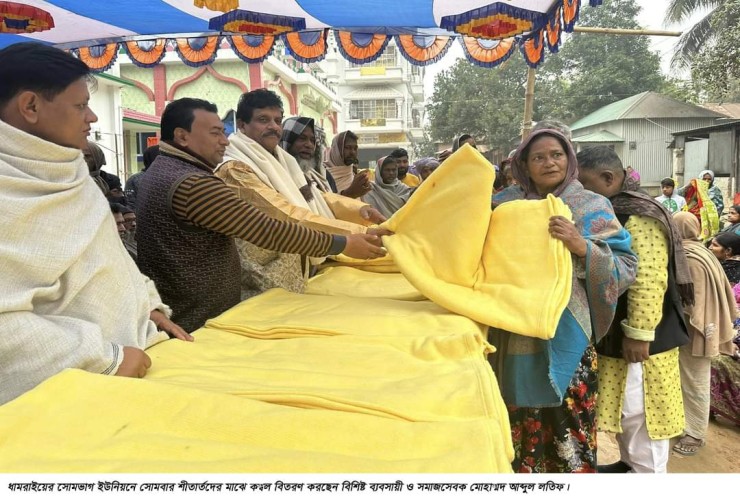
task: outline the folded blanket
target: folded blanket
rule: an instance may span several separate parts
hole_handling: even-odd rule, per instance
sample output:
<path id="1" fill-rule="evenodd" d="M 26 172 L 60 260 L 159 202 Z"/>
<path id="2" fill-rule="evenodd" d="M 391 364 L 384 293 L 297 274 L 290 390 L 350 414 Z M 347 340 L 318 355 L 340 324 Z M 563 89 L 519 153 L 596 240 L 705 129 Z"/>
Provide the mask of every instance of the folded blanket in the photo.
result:
<path id="1" fill-rule="evenodd" d="M 562 242 L 549 236 L 548 229 L 549 218 L 555 214 L 571 218 L 570 209 L 559 199 L 551 196 L 543 200 L 524 200 L 506 203 L 492 213 L 489 207 L 480 203 L 489 201 L 495 173 L 489 164 L 474 148 L 463 148 L 453 155 L 422 184 L 408 203 L 383 225 L 397 234 L 382 239 L 404 276 L 426 297 L 449 310 L 484 324 L 525 335 L 543 339 L 552 338 L 571 295 L 572 257 Z"/>
<path id="2" fill-rule="evenodd" d="M 505 409 L 495 398 L 495 380 L 484 357 L 491 349 L 479 334 L 457 334 L 451 331 L 447 335 L 423 336 L 370 336 L 301 337 L 277 340 L 257 340 L 211 329 L 201 329 L 196 334 L 196 343 L 166 342 L 147 351 L 154 362 L 146 380 L 235 395 L 286 406 L 344 411 L 412 421 L 434 421 L 484 418 L 499 415 L 505 420 Z"/>
<path id="3" fill-rule="evenodd" d="M 341 296 L 364 298 L 385 298 L 399 300 L 421 301 L 426 299 L 401 273 L 381 273 L 365 271 L 353 267 L 339 266 L 337 267 L 329 267 L 308 282 L 304 293 L 316 295 Z"/>
<path id="4" fill-rule="evenodd" d="M 358 413 L 322 409 L 306 410 L 168 384 L 92 374 L 77 370 L 68 370 L 46 381 L 34 390 L 3 406 L 0 412 L 0 469 L 4 472 L 283 472 L 376 472 L 510 472 L 510 450 L 500 449 L 510 438 L 493 418 L 426 422 L 413 422 Z"/>
<path id="5" fill-rule="evenodd" d="M 459 333 L 485 334 L 485 327 L 465 317 L 452 313 L 433 303 L 426 301 L 407 301 L 384 299 L 366 299 L 351 297 L 337 297 L 295 294 L 279 289 L 274 289 L 243 302 L 206 323 L 207 327 L 262 339 L 273 339 L 312 336 L 352 335 L 371 336 L 427 336 L 448 335 L 452 332 Z M 306 320 L 310 315 L 311 323 Z"/>

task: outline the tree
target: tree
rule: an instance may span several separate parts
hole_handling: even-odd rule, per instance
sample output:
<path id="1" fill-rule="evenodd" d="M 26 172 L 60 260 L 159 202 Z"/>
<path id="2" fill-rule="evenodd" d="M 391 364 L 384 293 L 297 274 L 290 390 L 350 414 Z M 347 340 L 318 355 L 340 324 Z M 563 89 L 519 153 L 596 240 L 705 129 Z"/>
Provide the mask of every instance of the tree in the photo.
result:
<path id="1" fill-rule="evenodd" d="M 710 27 L 714 35 L 713 41 L 693 56 L 691 67 L 693 77 L 707 93 L 707 98 L 712 101 L 732 100 L 740 98 L 740 0 L 730 0 L 723 3 L 713 11 L 714 15 L 710 22 Z"/>
<path id="2" fill-rule="evenodd" d="M 427 115 L 430 121 L 430 131 L 431 139 L 450 145 L 454 138 L 464 133 L 468 133 L 474 136 L 478 142 L 505 149 L 516 143 L 520 134 L 526 77 L 526 65 L 519 54 L 515 54 L 500 67 L 495 69 L 477 67 L 462 59 L 457 61 L 451 68 L 436 75 L 434 91 L 427 106 Z"/>
<path id="3" fill-rule="evenodd" d="M 573 33 L 563 45 L 559 53 L 549 57 L 538 76 L 538 84 L 542 79 L 546 86 L 557 80 L 565 80 L 561 95 L 555 95 L 562 101 L 558 103 L 540 100 L 540 112 L 551 109 L 555 112 L 554 117 L 569 121 L 580 118 L 608 104 L 645 91 L 660 91 L 666 81 L 660 71 L 660 60 L 658 55 L 650 51 L 648 37 L 643 36 Z M 582 8 L 578 25 L 613 28 L 640 29 L 637 19 L 640 9 L 634 0 L 611 0 L 596 8 Z"/>
<path id="4" fill-rule="evenodd" d="M 702 48 L 713 44 L 717 37 L 717 27 L 722 24 L 722 17 L 719 7 L 729 2 L 725 0 L 671 0 L 666 13 L 666 23 L 681 23 L 687 20 L 697 13 L 707 10 L 710 10 L 704 17 L 683 34 L 676 45 L 676 51 L 673 58 L 672 63 L 682 67 L 689 67 L 692 61 L 700 52 Z"/>
<path id="5" fill-rule="evenodd" d="M 574 33 L 566 38 L 558 54 L 548 54 L 544 63 L 537 71 L 535 94 L 534 121 L 550 118 L 559 119 L 568 123 L 580 118 L 603 106 L 645 91 L 658 91 L 669 89 L 672 94 L 689 93 L 667 83 L 661 74 L 659 56 L 650 51 L 647 36 L 608 35 L 585 33 Z M 451 143 L 454 137 L 465 132 L 472 134 L 479 140 L 506 151 L 519 140 L 524 104 L 524 97 L 527 67 L 519 53 L 514 55 L 498 68 L 487 69 L 474 66 L 464 60 L 459 61 L 451 68 L 437 75 L 434 92 L 427 106 L 431 139 Z M 634 0 L 605 0 L 603 6 L 592 8 L 584 5 L 581 9 L 579 25 L 618 28 L 640 28 L 637 19 L 639 8 Z"/>

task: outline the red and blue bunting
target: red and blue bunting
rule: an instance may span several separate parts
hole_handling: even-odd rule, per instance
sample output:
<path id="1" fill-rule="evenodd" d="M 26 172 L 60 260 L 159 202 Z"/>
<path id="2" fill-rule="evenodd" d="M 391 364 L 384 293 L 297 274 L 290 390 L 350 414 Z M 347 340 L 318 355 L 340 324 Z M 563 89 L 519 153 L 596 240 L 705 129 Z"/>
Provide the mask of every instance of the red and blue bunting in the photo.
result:
<path id="1" fill-rule="evenodd" d="M 209 29 L 225 32 L 236 33 L 248 35 L 278 35 L 288 32 L 304 30 L 307 26 L 304 18 L 274 15 L 242 10 L 234 10 L 222 15 L 211 19 L 209 23 Z"/>
<path id="2" fill-rule="evenodd" d="M 50 13 L 44 10 L 24 4 L 14 2 L 0 1 L 0 33 L 24 34 L 49 30 L 55 26 L 54 21 Z"/>

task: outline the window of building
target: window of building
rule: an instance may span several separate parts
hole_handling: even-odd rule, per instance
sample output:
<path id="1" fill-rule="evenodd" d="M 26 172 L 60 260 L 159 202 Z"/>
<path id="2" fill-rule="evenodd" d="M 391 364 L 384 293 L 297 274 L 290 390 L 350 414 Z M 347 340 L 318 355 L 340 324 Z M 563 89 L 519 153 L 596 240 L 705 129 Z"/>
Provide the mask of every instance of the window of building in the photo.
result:
<path id="1" fill-rule="evenodd" d="M 382 55 L 377 59 L 371 62 L 366 63 L 362 64 L 350 63 L 350 67 L 363 67 L 361 66 L 370 67 L 394 67 L 398 66 L 397 49 L 394 45 L 389 44 L 386 48 Z"/>
<path id="2" fill-rule="evenodd" d="M 395 99 L 382 99 L 380 100 L 354 100 L 349 102 L 349 120 L 355 120 L 398 118 L 398 111 Z"/>

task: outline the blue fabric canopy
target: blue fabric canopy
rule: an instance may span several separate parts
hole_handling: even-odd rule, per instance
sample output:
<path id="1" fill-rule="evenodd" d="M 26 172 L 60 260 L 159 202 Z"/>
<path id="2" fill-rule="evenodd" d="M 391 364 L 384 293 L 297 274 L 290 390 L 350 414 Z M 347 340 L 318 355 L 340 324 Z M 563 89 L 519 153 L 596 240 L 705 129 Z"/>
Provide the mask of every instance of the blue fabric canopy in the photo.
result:
<path id="1" fill-rule="evenodd" d="M 487 40 L 515 38 L 521 46 L 526 40 L 542 36 L 551 24 L 569 30 L 577 19 L 579 9 L 586 0 L 513 0 L 494 2 L 486 0 L 238 0 L 25 0 L 10 2 L 0 1 L 0 48 L 20 41 L 35 40 L 70 49 L 131 41 L 228 35 L 282 36 L 292 32 L 319 31 L 328 29 L 355 34 L 418 35 L 445 37 L 460 35 Z M 33 22 L 34 10 L 47 19 L 50 15 L 54 22 Z M 600 4 L 602 0 L 588 0 L 592 7 Z"/>

